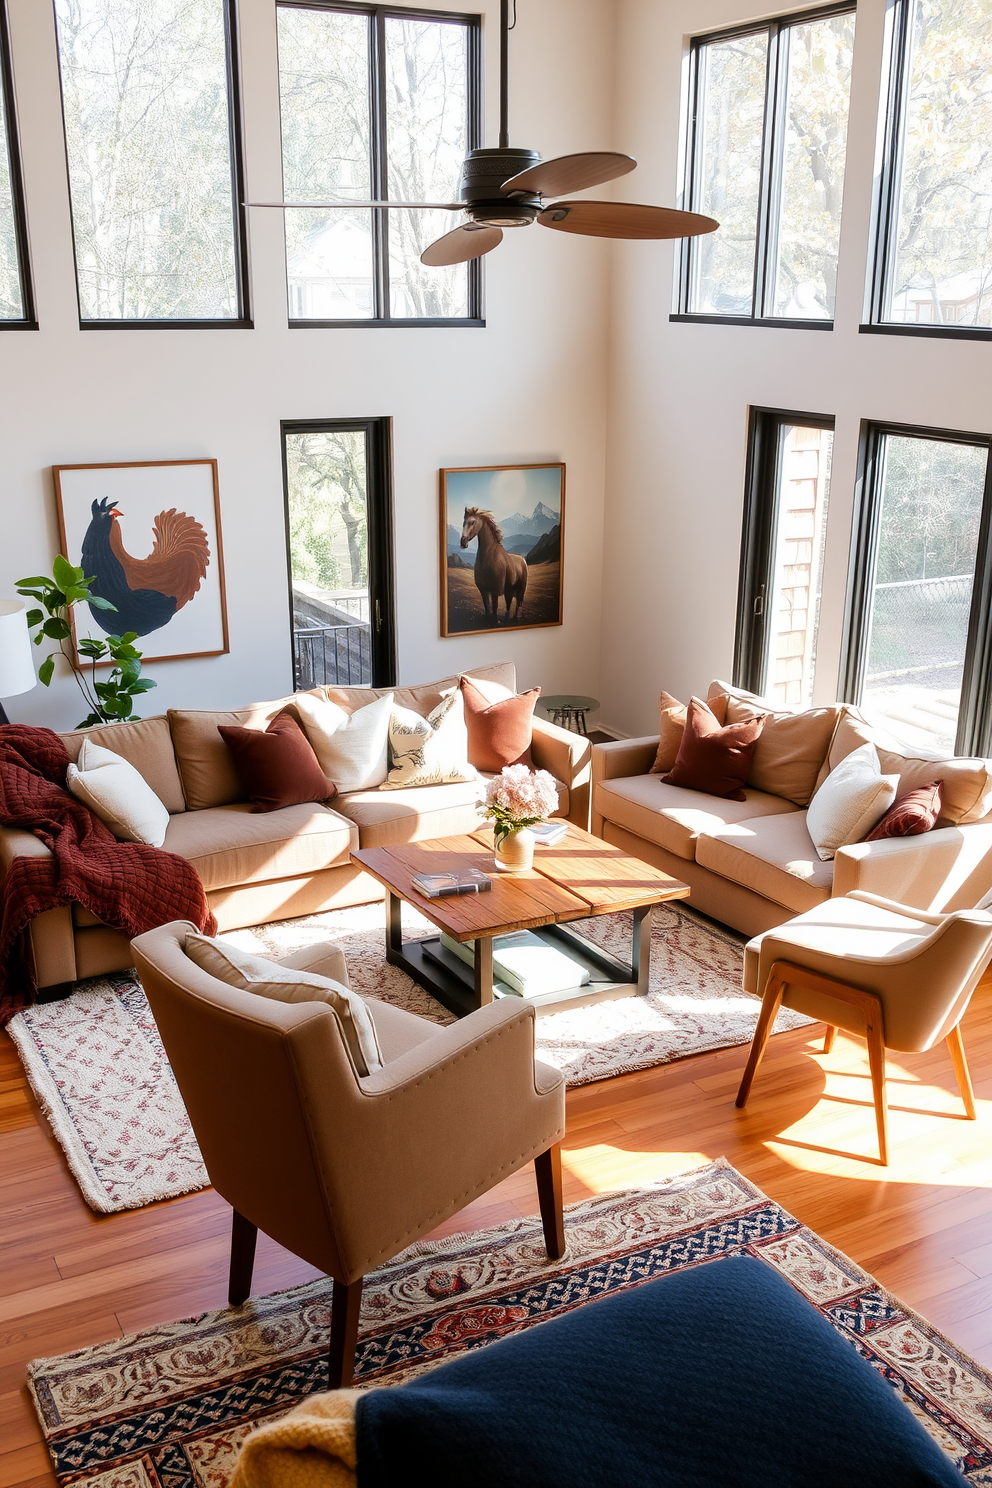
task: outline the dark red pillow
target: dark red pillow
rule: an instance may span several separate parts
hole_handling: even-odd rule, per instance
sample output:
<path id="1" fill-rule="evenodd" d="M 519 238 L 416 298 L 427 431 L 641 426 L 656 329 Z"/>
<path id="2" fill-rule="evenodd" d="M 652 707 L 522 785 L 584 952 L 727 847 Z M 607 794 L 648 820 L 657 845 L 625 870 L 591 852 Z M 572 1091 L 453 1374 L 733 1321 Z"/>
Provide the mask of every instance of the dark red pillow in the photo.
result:
<path id="1" fill-rule="evenodd" d="M 764 722 L 764 716 L 721 727 L 708 707 L 697 698 L 692 698 L 688 707 L 685 729 L 673 769 L 660 777 L 663 782 L 727 799 L 742 801 L 747 800 L 743 786 L 749 774 L 754 750 Z"/>
<path id="2" fill-rule="evenodd" d="M 533 769 L 531 749 L 533 712 L 540 693 L 540 687 L 491 703 L 469 677 L 461 676 L 460 681 L 468 739 L 468 757 L 471 764 L 481 770 L 497 773 L 505 766 L 521 764 Z"/>
<path id="3" fill-rule="evenodd" d="M 253 803 L 252 812 L 269 812 L 296 804 L 326 801 L 337 794 L 336 785 L 325 777 L 307 737 L 294 716 L 286 711 L 275 716 L 265 731 L 237 726 L 218 726 L 246 793 Z"/>
<path id="4" fill-rule="evenodd" d="M 897 798 L 865 840 L 869 842 L 895 837 L 920 835 L 933 829 L 940 815 L 942 807 L 941 783 L 937 781 L 910 791 Z"/>

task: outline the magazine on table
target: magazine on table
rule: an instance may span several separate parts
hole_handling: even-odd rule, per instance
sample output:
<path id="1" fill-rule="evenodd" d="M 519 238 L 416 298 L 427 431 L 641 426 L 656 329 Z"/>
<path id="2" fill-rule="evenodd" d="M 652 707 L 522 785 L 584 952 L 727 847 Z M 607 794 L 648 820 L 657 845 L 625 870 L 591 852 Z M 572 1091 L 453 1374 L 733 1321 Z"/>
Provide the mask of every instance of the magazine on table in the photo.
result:
<path id="1" fill-rule="evenodd" d="M 492 879 L 475 868 L 451 872 L 430 874 L 424 873 L 414 875 L 412 879 L 413 887 L 427 899 L 485 892 L 492 890 Z"/>
<path id="2" fill-rule="evenodd" d="M 550 846 L 555 845 L 567 836 L 568 826 L 566 821 L 559 819 L 553 819 L 546 822 L 539 823 L 530 828 L 537 845 Z"/>

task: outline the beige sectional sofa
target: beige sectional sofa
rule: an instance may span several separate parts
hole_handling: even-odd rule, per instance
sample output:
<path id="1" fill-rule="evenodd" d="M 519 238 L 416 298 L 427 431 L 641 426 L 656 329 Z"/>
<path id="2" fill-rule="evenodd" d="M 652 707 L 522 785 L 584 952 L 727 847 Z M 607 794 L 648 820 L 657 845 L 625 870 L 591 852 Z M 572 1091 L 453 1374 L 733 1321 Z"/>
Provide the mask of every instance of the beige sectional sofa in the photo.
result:
<path id="1" fill-rule="evenodd" d="M 857 709 L 843 704 L 791 713 L 718 680 L 709 686 L 708 701 L 722 722 L 734 723 L 760 712 L 770 715 L 757 745 L 743 801 L 730 801 L 664 783 L 652 770 L 658 735 L 593 746 L 592 831 L 691 885 L 690 905 L 750 936 L 771 928 L 829 898 L 860 889 L 931 911 L 973 907 L 992 885 L 992 762 L 980 759 L 921 759 L 896 750 L 869 725 Z M 840 849 L 832 861 L 821 862 L 805 827 L 806 807 L 816 787 L 846 755 L 869 739 L 876 744 L 883 773 L 900 775 L 899 793 L 940 778 L 944 809 L 935 829 L 920 836 L 859 843 Z"/>
<path id="2" fill-rule="evenodd" d="M 475 829 L 486 776 L 469 782 L 409 789 L 360 791 L 335 797 L 331 805 L 296 805 L 268 813 L 252 812 L 217 727 L 227 723 L 263 727 L 292 701 L 292 696 L 229 711 L 171 710 L 168 715 L 62 735 L 71 759 L 76 760 L 85 736 L 121 755 L 139 771 L 167 807 L 170 817 L 164 848 L 189 860 L 198 872 L 221 931 L 382 899 L 383 887 L 350 861 L 354 848 L 438 837 Z M 29 933 L 40 990 L 131 965 L 129 940 L 76 905 L 50 911 L 34 920 Z M 548 770 L 558 781 L 558 814 L 587 827 L 590 801 L 590 746 L 588 741 L 534 717 L 532 751 L 536 767 Z M 455 677 L 415 687 L 314 689 L 349 712 L 391 691 L 398 705 L 426 715 L 439 703 L 442 690 L 458 685 Z M 16 854 L 47 855 L 48 849 L 30 833 L 0 828 L 0 872 Z M 475 669 L 465 674 L 516 691 L 515 667 L 510 663 Z"/>

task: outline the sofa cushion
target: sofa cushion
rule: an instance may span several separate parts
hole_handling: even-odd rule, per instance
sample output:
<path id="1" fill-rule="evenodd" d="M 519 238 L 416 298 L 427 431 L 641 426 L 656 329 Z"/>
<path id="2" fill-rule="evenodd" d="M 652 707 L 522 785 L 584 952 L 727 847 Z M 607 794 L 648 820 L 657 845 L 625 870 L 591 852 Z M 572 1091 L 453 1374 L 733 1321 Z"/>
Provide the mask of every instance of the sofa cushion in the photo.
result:
<path id="1" fill-rule="evenodd" d="M 444 1026 L 400 1008 L 373 998 L 364 998 L 374 1024 L 383 1063 L 387 1065 L 424 1041 L 443 1033 Z"/>
<path id="2" fill-rule="evenodd" d="M 764 717 L 763 729 L 755 747 L 746 784 L 757 789 L 778 794 L 799 806 L 807 806 L 817 786 L 819 772 L 826 756 L 842 707 L 837 705 L 799 710 L 773 708 L 759 697 L 716 679 L 711 685 L 707 700 L 725 696 L 725 721 L 727 725 L 760 716 Z"/>
<path id="3" fill-rule="evenodd" d="M 805 812 L 796 811 L 736 822 L 716 831 L 702 833 L 696 843 L 696 860 L 700 865 L 798 914 L 830 897 L 833 879 L 833 861 L 820 861 L 806 827 Z"/>
<path id="4" fill-rule="evenodd" d="M 222 806 L 245 800 L 245 792 L 229 752 L 218 730 L 221 725 L 263 729 L 284 709 L 293 704 L 293 696 L 262 702 L 235 710 L 169 710 L 168 720 L 187 808 L 192 811 Z"/>
<path id="5" fill-rule="evenodd" d="M 358 847 L 358 833 L 353 825 L 336 812 L 318 804 L 295 805 L 264 814 L 253 813 L 248 802 L 184 813 L 171 818 L 164 845 L 165 850 L 179 854 L 193 864 L 207 891 L 304 875 L 348 863 L 352 849 Z"/>
<path id="6" fill-rule="evenodd" d="M 335 800 L 335 809 L 357 825 L 362 847 L 382 846 L 476 831 L 482 823 L 480 803 L 484 795 L 485 785 L 481 777 L 469 781 L 420 787 L 407 787 L 388 791 L 372 790 L 343 794 Z"/>
<path id="7" fill-rule="evenodd" d="M 440 702 L 443 693 L 459 686 L 459 675 L 490 680 L 503 686 L 511 693 L 516 693 L 516 676 L 514 663 L 509 662 L 466 670 L 462 673 L 433 682 L 414 686 L 399 686 L 391 688 L 345 687 L 327 687 L 319 689 L 319 693 L 350 713 L 376 699 L 392 692 L 396 706 L 409 709 L 426 717 Z"/>
<path id="8" fill-rule="evenodd" d="M 656 756 L 651 768 L 652 773 L 667 774 L 676 763 L 685 730 L 689 706 L 662 689 L 659 701 L 659 742 Z M 706 705 L 721 727 L 726 723 L 725 710 L 726 699 L 714 694 L 712 689 L 706 700 Z"/>
<path id="9" fill-rule="evenodd" d="M 284 710 L 263 730 L 221 724 L 219 731 L 232 758 L 245 792 L 251 801 L 253 811 L 260 813 L 281 809 L 289 805 L 313 802 L 328 802 L 336 793 L 336 785 L 324 776 L 307 736 L 294 714 Z"/>
<path id="10" fill-rule="evenodd" d="M 186 806 L 168 718 L 161 716 L 60 734 L 71 762 L 76 764 L 84 739 L 112 751 L 133 766 L 152 789 L 170 814 L 184 811 Z"/>
<path id="11" fill-rule="evenodd" d="M 752 718 L 740 724 L 721 727 L 705 702 L 693 697 L 688 705 L 686 723 L 675 764 L 663 778 L 664 782 L 739 801 L 745 799 L 744 788 L 755 746 L 763 725 L 762 717 Z"/>
<path id="12" fill-rule="evenodd" d="M 83 741 L 78 757 L 78 765 L 69 762 L 65 783 L 70 792 L 84 803 L 111 831 L 118 840 L 162 847 L 170 816 L 163 803 L 137 770 L 119 755 L 87 739 Z"/>
<path id="13" fill-rule="evenodd" d="M 779 797 L 745 788 L 743 801 L 733 801 L 666 784 L 655 773 L 617 778 L 601 782 L 596 787 L 594 809 L 610 821 L 690 861 L 696 856 L 696 840 L 700 833 L 719 829 L 726 824 L 769 814 L 778 814 L 795 809 Z"/>
<path id="14" fill-rule="evenodd" d="M 521 695 L 512 694 L 497 684 L 483 682 L 481 686 L 470 677 L 462 676 L 460 681 L 468 739 L 468 757 L 473 765 L 481 769 L 498 772 L 507 765 L 522 764 L 533 768 L 531 746 L 534 709 L 540 693 L 540 688 L 534 688 Z"/>
<path id="15" fill-rule="evenodd" d="M 992 761 L 980 758 L 927 759 L 894 750 L 878 740 L 884 737 L 853 707 L 845 706 L 835 729 L 821 779 L 855 749 L 867 742 L 875 743 L 882 773 L 899 775 L 897 797 L 936 781 L 941 782 L 941 814 L 937 822 L 938 827 L 962 825 L 984 819 L 992 806 Z"/>

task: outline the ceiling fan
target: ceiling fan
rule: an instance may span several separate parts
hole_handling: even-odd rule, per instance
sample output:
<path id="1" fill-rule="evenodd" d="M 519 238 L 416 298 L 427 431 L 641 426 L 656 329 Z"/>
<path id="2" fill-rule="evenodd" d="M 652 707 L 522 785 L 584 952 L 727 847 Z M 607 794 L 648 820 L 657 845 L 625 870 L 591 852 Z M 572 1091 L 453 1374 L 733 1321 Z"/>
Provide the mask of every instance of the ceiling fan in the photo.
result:
<path id="1" fill-rule="evenodd" d="M 595 187 L 635 170 L 637 162 L 629 155 L 608 151 L 577 153 L 544 161 L 537 151 L 509 146 L 508 120 L 508 56 L 510 0 L 501 0 L 500 47 L 500 126 L 498 147 L 471 150 L 462 165 L 459 202 L 338 201 L 295 203 L 249 203 L 287 209 L 432 209 L 464 212 L 467 219 L 428 246 L 421 256 L 421 263 L 435 268 L 475 260 L 499 246 L 505 229 L 528 226 L 535 221 L 544 227 L 595 237 L 625 239 L 661 239 L 686 237 L 713 232 L 719 225 L 713 218 L 684 210 L 624 202 L 567 198 L 546 203 L 543 199 Z"/>

